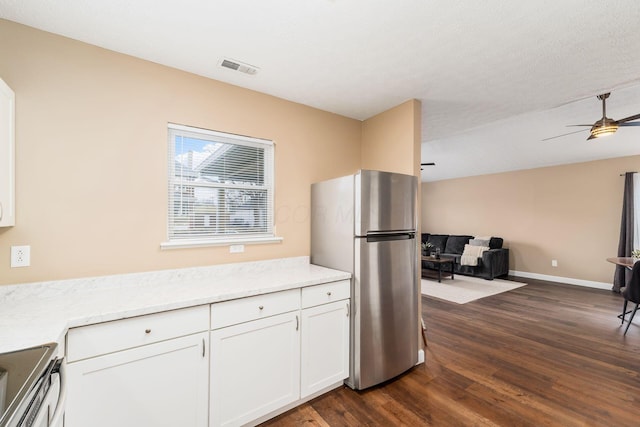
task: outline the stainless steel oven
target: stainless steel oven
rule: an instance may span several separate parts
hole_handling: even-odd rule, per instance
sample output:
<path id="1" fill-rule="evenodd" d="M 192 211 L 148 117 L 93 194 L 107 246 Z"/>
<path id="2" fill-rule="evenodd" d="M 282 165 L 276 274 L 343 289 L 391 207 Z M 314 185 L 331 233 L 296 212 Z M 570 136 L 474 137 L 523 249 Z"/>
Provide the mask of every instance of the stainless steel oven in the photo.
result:
<path id="1" fill-rule="evenodd" d="M 65 370 L 61 360 L 55 357 L 57 344 L 51 343 L 40 346 L 0 354 L 0 427 L 62 427 L 63 421 L 65 390 L 63 374 Z"/>

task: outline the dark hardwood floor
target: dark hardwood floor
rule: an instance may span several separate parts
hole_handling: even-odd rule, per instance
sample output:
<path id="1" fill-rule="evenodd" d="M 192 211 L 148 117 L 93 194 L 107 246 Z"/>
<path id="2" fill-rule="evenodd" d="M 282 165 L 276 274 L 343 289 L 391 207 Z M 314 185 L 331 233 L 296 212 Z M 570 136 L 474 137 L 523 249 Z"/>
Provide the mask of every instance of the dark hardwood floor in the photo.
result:
<path id="1" fill-rule="evenodd" d="M 640 318 L 636 318 L 625 338 L 617 316 L 621 311 L 623 298 L 609 291 L 517 278 L 529 284 L 515 290 L 462 305 L 423 297 L 423 314 L 427 327 L 428 346 L 426 350 L 426 361 L 395 380 L 362 392 L 343 387 L 326 394 L 267 422 L 265 426 L 614 426 L 640 426 Z"/>

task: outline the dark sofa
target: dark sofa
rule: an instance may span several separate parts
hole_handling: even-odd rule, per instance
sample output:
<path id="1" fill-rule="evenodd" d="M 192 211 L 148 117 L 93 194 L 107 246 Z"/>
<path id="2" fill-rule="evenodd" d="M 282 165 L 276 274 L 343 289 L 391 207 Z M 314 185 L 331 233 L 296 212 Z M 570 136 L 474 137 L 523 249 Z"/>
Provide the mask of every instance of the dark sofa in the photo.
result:
<path id="1" fill-rule="evenodd" d="M 508 248 L 503 248 L 503 239 L 498 237 L 491 237 L 489 244 L 490 249 L 484 252 L 481 259 L 479 257 L 477 266 L 460 265 L 460 260 L 466 244 L 475 237 L 466 235 L 447 235 L 423 233 L 421 237 L 422 243 L 429 242 L 432 246 L 428 251 L 434 251 L 439 247 L 441 256 L 455 257 L 455 263 L 454 270 L 455 274 L 459 274 L 477 277 L 492 280 L 497 277 L 506 276 L 509 270 L 509 252 Z M 430 262 L 422 260 L 422 268 L 437 269 L 437 266 Z"/>

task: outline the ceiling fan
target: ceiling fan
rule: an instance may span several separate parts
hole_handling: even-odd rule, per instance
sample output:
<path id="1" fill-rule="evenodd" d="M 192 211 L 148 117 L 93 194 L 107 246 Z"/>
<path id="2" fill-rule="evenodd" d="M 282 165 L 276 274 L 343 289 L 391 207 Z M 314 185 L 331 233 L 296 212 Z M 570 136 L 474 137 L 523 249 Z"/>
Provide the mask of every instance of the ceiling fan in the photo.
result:
<path id="1" fill-rule="evenodd" d="M 619 120 L 614 120 L 606 117 L 606 100 L 610 95 L 610 93 L 605 93 L 597 96 L 597 98 L 602 101 L 602 118 L 593 124 L 586 124 L 568 125 L 571 126 L 586 126 L 590 127 L 590 136 L 586 139 L 589 140 L 614 134 L 618 129 L 619 127 L 640 126 L 640 122 L 634 122 L 632 121 L 640 119 L 640 114 L 633 115 Z M 578 131 L 568 133 L 544 139 L 542 140 L 544 141 L 568 135 L 586 130 L 586 128 Z"/>
<path id="2" fill-rule="evenodd" d="M 431 166 L 435 166 L 435 163 L 433 162 L 428 162 L 426 163 L 421 163 L 421 166 Z M 421 168 L 421 170 L 425 170 L 422 167 Z"/>

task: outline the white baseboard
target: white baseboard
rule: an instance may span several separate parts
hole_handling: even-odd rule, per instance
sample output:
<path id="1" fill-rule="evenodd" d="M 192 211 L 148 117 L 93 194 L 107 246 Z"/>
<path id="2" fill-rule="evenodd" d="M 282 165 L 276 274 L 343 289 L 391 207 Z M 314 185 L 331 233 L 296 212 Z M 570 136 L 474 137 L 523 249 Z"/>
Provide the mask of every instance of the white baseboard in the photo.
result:
<path id="1" fill-rule="evenodd" d="M 425 353 L 423 349 L 420 349 L 418 352 L 418 361 L 416 365 L 420 364 L 425 362 Z"/>
<path id="2" fill-rule="evenodd" d="M 517 277 L 530 278 L 540 280 L 555 282 L 599 289 L 611 290 L 613 286 L 612 283 L 598 282 L 572 278 L 548 275 L 510 270 L 509 275 Z"/>

